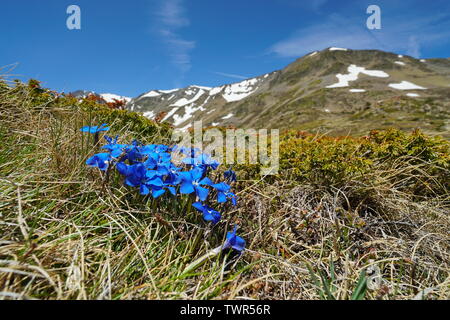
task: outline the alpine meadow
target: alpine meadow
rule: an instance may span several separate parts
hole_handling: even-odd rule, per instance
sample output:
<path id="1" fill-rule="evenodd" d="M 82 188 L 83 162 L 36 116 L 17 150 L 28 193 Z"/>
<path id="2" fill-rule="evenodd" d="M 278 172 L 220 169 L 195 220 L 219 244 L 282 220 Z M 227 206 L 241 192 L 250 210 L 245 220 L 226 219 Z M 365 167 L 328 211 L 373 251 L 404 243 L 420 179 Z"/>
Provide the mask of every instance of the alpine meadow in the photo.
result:
<path id="1" fill-rule="evenodd" d="M 448 15 L 429 22 L 424 16 L 438 15 L 437 3 L 424 10 L 417 1 L 365 3 L 348 0 L 339 5 L 327 1 L 263 3 L 231 1 L 236 10 L 232 12 L 226 4 L 177 0 L 116 3 L 101 11 L 98 3 L 81 0 L 72 5 L 44 1 L 31 5 L 38 14 L 37 27 L 0 27 L 8 34 L 0 52 L 0 161 L 0 300 L 435 300 L 447 300 L 450 296 L 450 52 Z M 180 314 L 213 316 L 218 308 L 185 304 Z M 16 15 L 25 4 L 0 4 L 1 11 Z M 270 311 L 268 306 L 250 306 L 244 310 Z M 151 27 L 140 23 L 143 16 L 152 21 Z M 391 15 L 400 11 L 408 22 Z M 291 20 L 297 11 L 304 20 Z M 435 32 L 426 38 L 421 30 Z M 263 19 L 271 13 L 273 24 Z"/>

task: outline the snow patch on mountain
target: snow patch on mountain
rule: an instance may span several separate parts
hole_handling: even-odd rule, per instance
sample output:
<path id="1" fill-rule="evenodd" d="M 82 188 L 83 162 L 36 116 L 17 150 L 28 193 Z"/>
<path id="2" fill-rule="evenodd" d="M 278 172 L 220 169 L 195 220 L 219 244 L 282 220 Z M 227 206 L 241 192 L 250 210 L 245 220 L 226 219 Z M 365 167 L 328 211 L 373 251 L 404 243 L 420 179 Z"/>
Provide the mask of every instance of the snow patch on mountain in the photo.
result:
<path id="1" fill-rule="evenodd" d="M 179 107 L 180 107 L 188 105 L 193 103 L 199 99 L 205 92 L 203 89 L 200 89 L 194 97 L 195 98 L 193 98 L 189 100 L 185 98 L 183 98 L 179 100 L 170 106 Z M 194 94 L 189 91 L 189 90 L 185 92 L 189 95 L 190 95 Z"/>
<path id="2" fill-rule="evenodd" d="M 228 102 L 233 102 L 241 100 L 245 98 L 255 92 L 257 88 L 255 88 L 255 87 L 259 80 L 257 78 L 253 78 L 253 79 L 244 80 L 244 81 L 237 83 L 225 86 L 224 94 L 222 95 L 224 99 Z"/>
<path id="3" fill-rule="evenodd" d="M 138 99 L 148 98 L 152 98 L 175 92 L 181 90 L 179 89 L 172 89 L 170 90 L 152 90 L 140 96 Z M 168 99 L 169 101 L 173 96 L 173 95 Z M 165 100 L 165 98 L 161 98 L 164 100 Z"/>
<path id="4" fill-rule="evenodd" d="M 409 97 L 420 97 L 420 95 L 416 93 L 407 93 L 406 95 Z"/>
<path id="5" fill-rule="evenodd" d="M 147 111 L 149 112 L 144 112 L 143 115 L 144 116 L 149 119 L 152 120 L 155 118 L 155 113 L 152 111 Z"/>
<path id="6" fill-rule="evenodd" d="M 344 48 L 333 47 L 329 48 L 329 51 L 348 51 L 348 49 Z"/>
<path id="7" fill-rule="evenodd" d="M 234 116 L 234 114 L 233 113 L 229 113 L 229 114 L 221 118 L 224 120 L 228 119 Z"/>
<path id="8" fill-rule="evenodd" d="M 366 92 L 366 90 L 362 89 L 350 89 L 349 92 L 355 93 Z"/>
<path id="9" fill-rule="evenodd" d="M 180 107 L 173 107 L 175 108 L 171 108 L 173 109 L 168 113 L 167 114 L 162 120 L 163 121 L 165 121 L 171 117 L 176 113 L 179 108 Z"/>
<path id="10" fill-rule="evenodd" d="M 183 116 L 181 116 L 177 114 L 173 115 L 173 122 L 174 126 L 178 126 L 190 119 L 192 118 L 193 114 L 197 111 L 201 109 L 201 105 L 200 107 L 196 107 L 192 104 L 190 105 L 185 107 L 185 112 Z"/>
<path id="11" fill-rule="evenodd" d="M 180 90 L 178 87 L 177 89 L 163 90 L 157 90 L 160 92 L 165 93 L 167 93 L 165 94 L 170 93 Z"/>
<path id="12" fill-rule="evenodd" d="M 157 91 L 153 90 L 141 96 L 141 98 L 154 97 L 159 96 L 162 94 Z"/>
<path id="13" fill-rule="evenodd" d="M 190 96 L 196 93 L 196 90 L 193 90 L 189 88 L 190 89 L 185 90 L 184 93 L 185 94 Z"/>
<path id="14" fill-rule="evenodd" d="M 401 81 L 403 82 L 389 84 L 389 87 L 399 90 L 426 90 L 427 88 L 422 87 L 407 81 Z"/>
<path id="15" fill-rule="evenodd" d="M 198 111 L 205 111 L 204 107 L 210 98 L 209 95 L 202 105 L 196 107 L 194 103 L 192 103 L 189 105 L 185 106 L 185 112 L 183 116 L 181 116 L 177 114 L 173 115 L 174 125 L 177 126 L 181 125 L 183 123 L 192 118 L 194 114 Z"/>
<path id="16" fill-rule="evenodd" d="M 223 90 L 224 86 L 220 86 L 222 87 L 217 87 L 210 90 L 209 95 L 212 96 L 219 94 Z"/>
<path id="17" fill-rule="evenodd" d="M 115 95 L 117 94 L 103 93 L 105 94 L 100 94 L 100 95 L 106 102 L 110 103 L 114 102 L 114 98 L 116 100 L 124 100 L 127 102 L 128 102 L 133 98 L 123 96 Z"/>
<path id="18" fill-rule="evenodd" d="M 326 87 L 329 88 L 349 87 L 349 82 L 357 80 L 360 73 L 370 76 L 384 78 L 389 77 L 389 75 L 383 71 L 373 70 L 367 70 L 363 67 L 359 67 L 353 64 L 348 67 L 348 74 L 337 74 L 336 77 L 337 77 L 339 81 L 332 85 Z"/>
<path id="19" fill-rule="evenodd" d="M 208 91 L 209 91 L 213 88 L 210 87 L 202 86 L 195 85 L 190 86 L 192 87 L 205 90 Z"/>
<path id="20" fill-rule="evenodd" d="M 393 63 L 404 66 L 407 65 L 403 62 L 399 61 L 396 61 Z"/>

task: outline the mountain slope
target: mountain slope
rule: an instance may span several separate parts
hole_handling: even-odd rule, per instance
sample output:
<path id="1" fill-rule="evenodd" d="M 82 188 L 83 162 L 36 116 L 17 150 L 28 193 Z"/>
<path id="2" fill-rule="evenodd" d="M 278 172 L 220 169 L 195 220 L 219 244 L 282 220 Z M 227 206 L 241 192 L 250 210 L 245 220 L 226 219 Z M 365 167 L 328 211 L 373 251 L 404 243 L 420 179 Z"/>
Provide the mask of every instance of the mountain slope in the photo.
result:
<path id="1" fill-rule="evenodd" d="M 214 88 L 193 85 L 183 89 L 165 90 L 153 90 L 138 97 L 131 100 L 126 107 L 133 111 L 142 112 L 147 117 L 153 119 L 160 113 L 165 113 L 162 120 L 171 122 L 177 127 L 188 127 L 193 120 L 203 119 L 208 118 L 213 120 L 216 114 L 220 115 L 221 111 L 225 111 L 228 105 L 231 105 L 243 100 L 261 90 L 267 90 L 266 85 L 274 73 L 250 79 L 241 82 Z"/>
<path id="2" fill-rule="evenodd" d="M 361 133 L 371 129 L 381 129 L 389 127 L 397 127 L 403 129 L 421 128 L 427 132 L 441 134 L 448 137 L 450 129 L 450 59 L 419 59 L 376 50 L 352 50 L 336 48 L 331 48 L 306 55 L 281 70 L 237 83 L 211 88 L 196 86 L 171 90 L 153 90 L 129 101 L 127 109 L 140 112 L 152 119 L 160 115 L 163 121 L 167 121 L 180 128 L 188 128 L 194 120 L 203 120 L 204 125 L 219 126 L 235 126 L 245 128 L 270 128 L 312 130 L 325 131 L 334 134 Z"/>

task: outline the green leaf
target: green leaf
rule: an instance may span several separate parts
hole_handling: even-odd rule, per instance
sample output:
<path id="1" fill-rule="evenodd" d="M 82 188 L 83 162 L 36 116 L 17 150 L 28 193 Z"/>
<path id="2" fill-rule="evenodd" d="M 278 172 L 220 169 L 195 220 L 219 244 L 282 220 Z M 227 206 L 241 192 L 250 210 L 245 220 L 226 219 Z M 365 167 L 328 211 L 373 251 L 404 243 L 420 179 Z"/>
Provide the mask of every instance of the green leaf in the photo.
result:
<path id="1" fill-rule="evenodd" d="M 367 288 L 366 282 L 367 280 L 366 274 L 364 269 L 360 275 L 358 282 L 354 291 L 351 297 L 351 300 L 364 300 Z"/>

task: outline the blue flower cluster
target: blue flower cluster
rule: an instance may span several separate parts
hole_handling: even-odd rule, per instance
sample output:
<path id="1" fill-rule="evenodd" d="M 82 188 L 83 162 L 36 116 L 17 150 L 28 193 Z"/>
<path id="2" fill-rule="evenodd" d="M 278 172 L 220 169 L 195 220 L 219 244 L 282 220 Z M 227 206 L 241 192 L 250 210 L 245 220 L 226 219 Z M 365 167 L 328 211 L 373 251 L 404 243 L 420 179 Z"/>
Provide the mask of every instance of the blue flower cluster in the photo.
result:
<path id="1" fill-rule="evenodd" d="M 181 197 L 185 195 L 190 195 L 197 200 L 191 205 L 197 210 L 202 213 L 204 220 L 215 225 L 221 220 L 222 216 L 220 212 L 207 205 L 215 198 L 218 204 L 232 203 L 233 207 L 237 205 L 237 197 L 231 190 L 230 182 L 236 182 L 236 174 L 231 168 L 224 173 L 224 181 L 213 181 L 209 175 L 219 167 L 219 163 L 197 149 L 159 144 L 144 145 L 135 140 L 130 144 L 118 144 L 118 135 L 114 138 L 104 135 L 107 144 L 100 147 L 104 152 L 98 153 L 87 159 L 86 164 L 91 167 L 96 167 L 102 171 L 116 170 L 124 179 L 124 184 L 130 187 L 138 188 L 141 195 L 150 195 L 155 199 L 159 198 L 165 194 L 169 197 Z M 227 235 L 227 246 L 239 251 L 244 250 L 245 240 L 236 235 L 236 229 Z M 105 125 L 98 127 L 84 127 L 81 131 L 96 134 L 101 131 L 109 130 Z M 175 165 L 172 156 L 176 153 L 183 156 L 180 166 Z"/>

